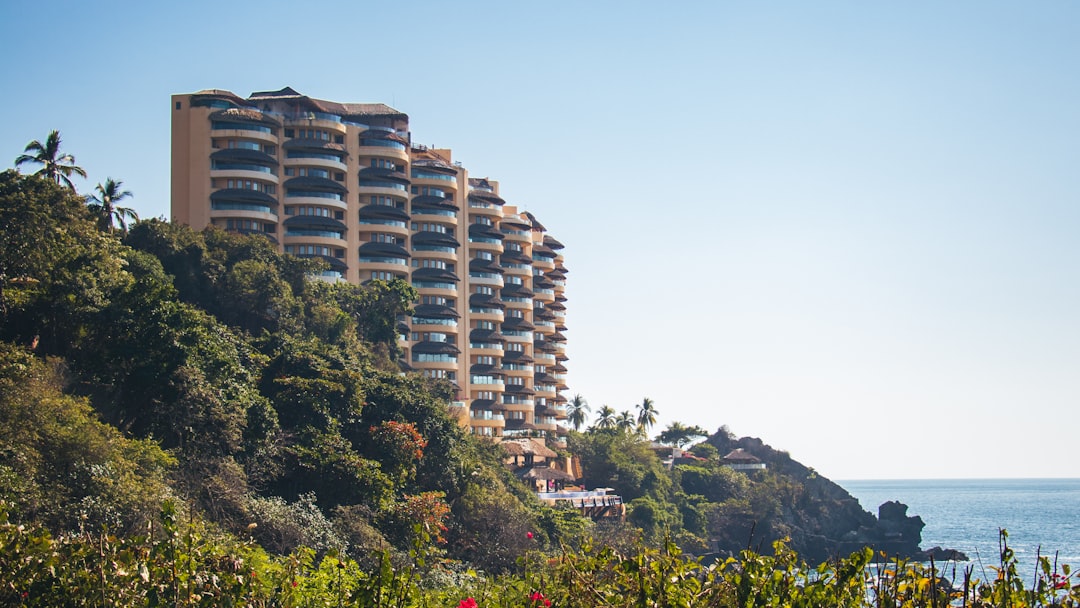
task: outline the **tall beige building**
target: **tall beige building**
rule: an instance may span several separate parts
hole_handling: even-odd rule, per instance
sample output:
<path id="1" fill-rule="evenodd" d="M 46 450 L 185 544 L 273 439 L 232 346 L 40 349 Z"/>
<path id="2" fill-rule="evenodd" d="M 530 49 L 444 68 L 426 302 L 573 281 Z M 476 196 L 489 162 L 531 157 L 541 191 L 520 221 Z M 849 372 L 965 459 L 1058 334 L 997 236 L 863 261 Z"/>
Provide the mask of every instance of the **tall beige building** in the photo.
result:
<path id="1" fill-rule="evenodd" d="M 209 90 L 172 96 L 172 218 L 200 230 L 210 224 L 232 231 L 261 234 L 292 255 L 321 258 L 329 264 L 322 278 L 360 283 L 373 279 L 408 279 L 421 295 L 403 341 L 404 365 L 428 377 L 449 379 L 456 387 L 462 421 L 476 434 L 491 437 L 545 435 L 558 446 L 565 426 L 565 278 L 562 247 L 531 214 L 505 203 L 495 181 L 470 176 L 448 149 L 435 149 L 412 143 L 407 115 L 382 104 L 337 103 L 311 98 L 289 89 L 257 93 L 245 99 L 225 90 Z"/>

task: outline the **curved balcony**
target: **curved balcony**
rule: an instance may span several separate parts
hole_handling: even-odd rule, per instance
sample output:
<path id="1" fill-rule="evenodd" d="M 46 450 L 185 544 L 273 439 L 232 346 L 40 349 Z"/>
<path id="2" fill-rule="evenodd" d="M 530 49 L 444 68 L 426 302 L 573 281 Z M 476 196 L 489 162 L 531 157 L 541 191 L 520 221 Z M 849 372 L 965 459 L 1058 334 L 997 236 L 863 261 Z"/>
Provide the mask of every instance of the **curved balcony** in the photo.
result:
<path id="1" fill-rule="evenodd" d="M 283 235 L 285 244 L 294 244 L 301 243 L 341 248 L 344 243 L 346 229 L 343 223 L 333 219 L 319 216 L 295 216 L 286 219 L 283 223 L 284 229 Z"/>
<path id="2" fill-rule="evenodd" d="M 508 310 L 520 310 L 526 312 L 532 311 L 534 303 L 532 297 L 506 296 L 500 296 L 505 304 L 505 305 Z"/>
<path id="3" fill-rule="evenodd" d="M 306 157 L 287 157 L 283 159 L 282 164 L 287 167 L 311 167 L 325 169 L 329 171 L 342 172 L 347 171 L 347 164 L 343 161 L 337 160 L 330 158 L 318 158 Z"/>
<path id="4" fill-rule="evenodd" d="M 501 309 L 493 308 L 488 308 L 470 307 L 469 315 L 473 320 L 484 321 L 489 321 L 497 323 L 501 323 L 504 318 L 504 314 Z"/>
<path id="5" fill-rule="evenodd" d="M 534 297 L 533 291 L 524 285 L 512 283 L 507 283 L 502 289 L 500 295 L 503 301 L 509 304 L 513 300 L 507 300 L 507 297 L 521 299 Z M 532 310 L 532 303 L 530 302 L 529 309 Z M 517 304 L 522 302 L 513 302 Z"/>
<path id="6" fill-rule="evenodd" d="M 469 278 L 469 285 L 485 285 L 495 287 L 502 287 L 504 283 L 502 276 L 495 273 L 488 273 L 474 272 L 470 271 Z"/>
<path id="7" fill-rule="evenodd" d="M 492 342 L 470 342 L 469 346 L 473 355 L 482 356 L 487 356 L 502 357 L 504 350 L 502 342 Z"/>
<path id="8" fill-rule="evenodd" d="M 343 222 L 329 217 L 314 215 L 297 215 L 289 217 L 282 222 L 287 230 L 305 230 L 339 232 L 343 235 L 347 230 L 346 226 Z"/>
<path id="9" fill-rule="evenodd" d="M 414 329 L 421 327 L 429 328 L 433 331 L 445 331 L 449 328 L 456 328 L 460 314 L 453 308 L 445 305 L 429 304 L 419 304 L 415 306 L 411 322 Z"/>
<path id="10" fill-rule="evenodd" d="M 533 365 L 521 365 L 529 369 L 506 369 L 507 359 L 504 354 L 503 363 L 503 372 L 506 377 L 511 378 L 521 378 L 528 381 L 532 380 L 534 373 L 532 369 Z M 518 363 L 517 360 L 511 363 Z"/>
<path id="11" fill-rule="evenodd" d="M 497 229 L 489 225 L 478 223 L 469 224 L 468 231 L 468 236 L 470 243 L 483 243 L 500 244 L 504 238 L 503 234 Z"/>
<path id="12" fill-rule="evenodd" d="M 413 161 L 410 172 L 410 176 L 416 185 L 427 185 L 450 188 L 457 192 L 458 186 L 458 169 L 451 165 L 438 161 L 421 159 Z"/>
<path id="13" fill-rule="evenodd" d="M 327 113 L 311 111 L 296 111 L 285 116 L 284 124 L 287 126 L 294 126 L 323 129 L 327 130 L 339 135 L 345 135 L 347 132 L 347 126 L 341 122 L 341 117 L 337 115 Z"/>
<path id="14" fill-rule="evenodd" d="M 534 363 L 534 358 L 524 351 L 507 350 L 503 356 L 503 363 L 504 365 L 508 363 L 524 365 L 530 365 Z M 531 376 L 533 372 L 530 370 L 527 372 L 528 376 L 522 376 L 524 377 Z"/>
<path id="15" fill-rule="evenodd" d="M 514 242 L 526 245 L 531 243 L 531 232 L 527 231 L 510 229 L 501 226 L 500 231 L 503 236 L 505 241 L 510 242 Z"/>
<path id="16" fill-rule="evenodd" d="M 274 212 L 266 212 L 259 210 L 219 208 L 212 205 L 210 215 L 211 219 L 232 219 L 255 220 L 265 222 L 272 225 L 276 225 L 278 217 Z M 275 232 L 265 233 L 274 237 Z"/>
<path id="17" fill-rule="evenodd" d="M 503 212 L 502 207 L 495 205 L 479 203 L 471 199 L 468 202 L 469 211 L 470 215 L 479 215 L 487 217 L 493 221 L 497 225 L 503 218 Z"/>
<path id="18" fill-rule="evenodd" d="M 482 344 L 505 343 L 505 339 L 495 330 L 491 329 L 485 329 L 475 328 L 470 331 L 469 338 L 471 344 Z"/>
<path id="19" fill-rule="evenodd" d="M 276 174 L 276 168 L 279 164 L 276 157 L 257 150 L 242 148 L 228 148 L 214 151 L 210 155 L 212 170 L 229 170 L 233 168 L 240 170 L 248 170 L 263 173 L 271 173 Z"/>
<path id="20" fill-rule="evenodd" d="M 414 343 L 410 348 L 411 355 L 423 354 L 456 356 L 460 353 L 460 349 L 454 344 L 450 342 L 432 341 L 422 341 Z"/>
<path id="21" fill-rule="evenodd" d="M 535 328 L 534 324 L 522 317 L 508 316 L 510 317 L 506 317 L 502 325 L 502 329 L 505 330 L 527 332 L 532 332 Z M 530 342 L 531 340 L 531 333 L 530 335 Z"/>
<path id="22" fill-rule="evenodd" d="M 358 215 L 358 230 L 362 232 L 387 232 L 406 237 L 409 233 L 409 217 L 406 212 L 398 208 L 384 205 L 373 204 L 360 208 Z"/>
<path id="23" fill-rule="evenodd" d="M 339 182 L 328 178 L 309 176 L 287 178 L 283 184 L 286 190 L 286 196 L 311 196 L 336 200 L 342 200 L 347 192 L 347 188 Z"/>
<path id="24" fill-rule="evenodd" d="M 479 242 L 476 240 L 469 238 L 469 249 L 472 251 L 486 251 L 492 253 L 495 257 L 502 253 L 503 249 L 501 241 L 489 242 Z"/>
<path id="25" fill-rule="evenodd" d="M 470 414 L 469 423 L 470 427 L 490 427 L 494 429 L 500 429 L 504 428 L 504 418 L 502 414 L 490 413 L 486 416 L 482 415 L 474 415 L 475 411 L 470 409 Z"/>
<path id="26" fill-rule="evenodd" d="M 504 395 L 513 395 L 513 396 L 525 399 L 531 399 L 536 393 L 533 389 L 523 384 L 509 384 L 505 384 Z"/>
<path id="27" fill-rule="evenodd" d="M 496 365 L 478 363 L 470 365 L 470 375 L 478 375 L 491 376 L 504 377 L 505 373 Z"/>
<path id="28" fill-rule="evenodd" d="M 253 190 L 232 188 L 214 191 L 210 196 L 211 202 L 211 211 L 230 211 L 243 212 L 241 216 L 246 217 L 256 217 L 276 221 L 278 204 L 277 198 L 263 192 Z M 247 215 L 253 213 L 258 215 Z"/>
<path id="29" fill-rule="evenodd" d="M 496 309 L 502 309 L 506 306 L 497 296 L 490 294 L 474 293 L 469 296 L 469 303 L 470 307 L 474 307 Z"/>
<path id="30" fill-rule="evenodd" d="M 288 140 L 282 146 L 285 152 L 283 162 L 287 166 L 315 166 L 344 172 L 347 168 L 346 159 L 347 153 L 342 145 L 314 139 L 302 138 Z"/>
<path id="31" fill-rule="evenodd" d="M 410 206 L 413 216 L 435 216 L 432 220 L 457 226 L 457 215 L 459 211 L 458 206 L 448 199 L 442 197 L 427 195 L 414 196 Z"/>
<path id="32" fill-rule="evenodd" d="M 383 270 L 382 266 L 387 266 L 389 271 L 398 272 L 407 271 L 407 259 L 411 256 L 404 248 L 396 244 L 375 242 L 367 242 L 359 246 L 360 263 L 366 265 L 376 265 L 380 266 L 379 270 Z"/>
<path id="33" fill-rule="evenodd" d="M 456 254 L 460 244 L 452 234 L 430 231 L 418 231 L 412 235 L 412 247 L 415 252 L 426 254 L 428 252 L 436 252 Z"/>
<path id="34" fill-rule="evenodd" d="M 470 273 L 496 274 L 501 275 L 506 271 L 494 260 L 489 260 L 481 258 L 474 258 L 469 261 L 469 269 Z"/>
<path id="35" fill-rule="evenodd" d="M 500 331 L 508 343 L 512 342 L 524 344 L 530 344 L 533 340 L 533 332 L 515 330 L 503 329 L 501 327 Z"/>
<path id="36" fill-rule="evenodd" d="M 448 270 L 440 268 L 417 268 L 412 271 L 411 277 L 414 282 L 429 283 L 459 283 L 460 279 L 456 274 Z"/>
<path id="37" fill-rule="evenodd" d="M 247 168 L 240 168 L 242 165 L 221 165 L 230 168 L 211 168 L 209 176 L 213 179 L 227 179 L 252 180 L 276 184 L 280 183 L 279 177 L 269 169 L 272 168 L 255 165 L 248 165 Z"/>
<path id="38" fill-rule="evenodd" d="M 534 300 L 539 302 L 546 303 L 554 302 L 555 298 L 554 292 L 549 289 L 536 289 L 534 295 Z"/>
<path id="39" fill-rule="evenodd" d="M 493 192 L 479 189 L 471 189 L 468 195 L 468 197 L 471 207 L 471 203 L 475 202 L 480 205 L 496 206 L 500 208 L 505 204 L 506 201 Z"/>
<path id="40" fill-rule="evenodd" d="M 412 217 L 404 210 L 395 206 L 376 204 L 370 204 L 360 208 L 358 214 L 359 219 L 362 223 L 366 220 L 370 220 L 373 224 L 380 225 L 398 225 L 379 222 L 379 220 L 384 220 L 396 222 L 405 228 Z"/>
<path id="41" fill-rule="evenodd" d="M 370 129 L 359 134 L 359 147 L 357 152 L 360 157 L 390 158 L 405 164 L 409 161 L 408 142 L 403 138 L 392 132 L 375 129 Z"/>
<path id="42" fill-rule="evenodd" d="M 263 129 L 271 133 L 281 126 L 281 122 L 276 118 L 253 108 L 246 108 L 232 107 L 212 112 L 207 116 L 212 123 L 222 125 L 222 129 L 236 125 L 242 128 Z M 213 130 L 220 130 L 213 126 Z"/>
<path id="43" fill-rule="evenodd" d="M 397 197 L 403 197 L 407 195 L 410 181 L 404 175 L 396 171 L 388 169 L 370 167 L 359 170 L 358 185 L 361 193 L 376 194 Z"/>

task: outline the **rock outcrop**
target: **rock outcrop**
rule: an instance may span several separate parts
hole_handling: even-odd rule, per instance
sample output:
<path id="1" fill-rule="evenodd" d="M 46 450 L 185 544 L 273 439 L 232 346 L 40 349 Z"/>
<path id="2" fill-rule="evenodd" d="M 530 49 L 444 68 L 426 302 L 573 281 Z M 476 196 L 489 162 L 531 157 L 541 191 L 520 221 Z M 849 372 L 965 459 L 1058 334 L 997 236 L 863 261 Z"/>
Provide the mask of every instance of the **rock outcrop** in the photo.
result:
<path id="1" fill-rule="evenodd" d="M 763 493 L 770 492 L 776 504 L 717 522 L 710 539 L 722 554 L 734 554 L 745 548 L 768 551 L 775 540 L 787 538 L 788 544 L 808 562 L 819 562 L 846 556 L 867 546 L 873 547 L 876 555 L 897 556 L 908 559 L 927 560 L 933 555 L 935 560 L 967 559 L 962 553 L 940 548 L 925 552 L 920 549 L 921 533 L 925 524 L 919 516 L 908 516 L 906 504 L 890 501 L 880 506 L 877 517 L 867 511 L 843 488 L 790 457 L 789 453 L 776 450 L 759 439 L 747 437 L 736 439 L 723 429 L 706 440 L 723 455 L 739 447 L 767 465 L 765 471 L 746 471 L 751 484 L 761 484 Z"/>

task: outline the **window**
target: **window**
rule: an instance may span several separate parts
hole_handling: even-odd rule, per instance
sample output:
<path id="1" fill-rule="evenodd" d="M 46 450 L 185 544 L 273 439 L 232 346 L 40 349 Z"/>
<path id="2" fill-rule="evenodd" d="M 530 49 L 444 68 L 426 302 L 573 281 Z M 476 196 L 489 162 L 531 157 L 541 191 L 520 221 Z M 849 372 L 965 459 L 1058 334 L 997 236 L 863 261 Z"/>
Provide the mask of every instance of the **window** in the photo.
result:
<path id="1" fill-rule="evenodd" d="M 401 201 L 388 196 L 376 196 L 374 195 L 370 197 L 370 203 L 374 205 L 379 205 L 393 207 L 403 209 L 404 207 L 404 201 Z"/>
<path id="2" fill-rule="evenodd" d="M 371 271 L 371 279 L 376 280 L 391 281 L 398 277 L 392 273 L 387 271 Z"/>
<path id="3" fill-rule="evenodd" d="M 182 102 L 178 102 L 180 101 L 176 102 L 175 103 L 175 109 L 180 111 Z"/>

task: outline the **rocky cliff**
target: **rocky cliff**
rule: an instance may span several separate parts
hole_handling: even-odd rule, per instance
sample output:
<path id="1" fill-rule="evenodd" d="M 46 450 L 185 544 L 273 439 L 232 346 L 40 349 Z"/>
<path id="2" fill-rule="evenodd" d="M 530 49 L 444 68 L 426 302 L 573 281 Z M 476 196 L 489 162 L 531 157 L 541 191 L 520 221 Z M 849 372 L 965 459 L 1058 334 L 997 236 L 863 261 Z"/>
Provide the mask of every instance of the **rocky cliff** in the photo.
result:
<path id="1" fill-rule="evenodd" d="M 921 532 L 925 524 L 919 516 L 907 516 L 907 505 L 897 502 L 888 502 L 880 506 L 877 517 L 864 509 L 845 489 L 757 438 L 745 437 L 737 439 L 724 429 L 706 439 L 722 456 L 740 448 L 765 464 L 766 469 L 741 471 L 749 480 L 741 509 L 732 500 L 732 507 L 717 509 L 710 526 L 710 540 L 722 554 L 734 554 L 745 548 L 767 551 L 775 540 L 787 538 L 790 546 L 809 562 L 817 562 L 849 554 L 866 546 L 874 548 L 876 553 L 915 559 L 927 559 L 929 554 L 920 550 Z M 949 553 L 936 548 L 936 557 L 967 559 L 961 554 Z"/>

